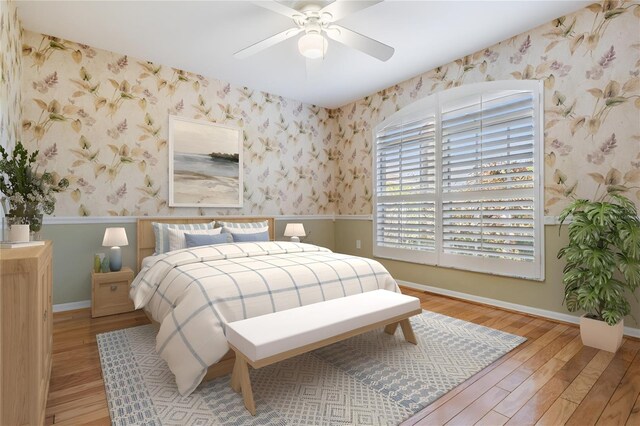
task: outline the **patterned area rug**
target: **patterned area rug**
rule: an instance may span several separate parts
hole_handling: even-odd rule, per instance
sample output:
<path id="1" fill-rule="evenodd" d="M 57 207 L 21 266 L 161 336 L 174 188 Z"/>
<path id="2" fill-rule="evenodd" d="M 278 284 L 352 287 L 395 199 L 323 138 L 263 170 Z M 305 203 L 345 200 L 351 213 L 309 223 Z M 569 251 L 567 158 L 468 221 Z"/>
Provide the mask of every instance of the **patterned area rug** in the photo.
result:
<path id="1" fill-rule="evenodd" d="M 399 328 L 394 337 L 376 330 L 250 373 L 258 413 L 254 418 L 244 408 L 242 397 L 231 389 L 228 376 L 204 383 L 189 398 L 178 395 L 173 376 L 162 359 L 155 353 L 155 329 L 148 325 L 101 334 L 97 337 L 104 379 L 112 422 L 117 425 L 306 425 L 381 425 L 398 424 L 523 342 L 524 338 L 431 312 L 425 311 L 411 320 L 419 342 L 417 346 L 405 342 Z"/>

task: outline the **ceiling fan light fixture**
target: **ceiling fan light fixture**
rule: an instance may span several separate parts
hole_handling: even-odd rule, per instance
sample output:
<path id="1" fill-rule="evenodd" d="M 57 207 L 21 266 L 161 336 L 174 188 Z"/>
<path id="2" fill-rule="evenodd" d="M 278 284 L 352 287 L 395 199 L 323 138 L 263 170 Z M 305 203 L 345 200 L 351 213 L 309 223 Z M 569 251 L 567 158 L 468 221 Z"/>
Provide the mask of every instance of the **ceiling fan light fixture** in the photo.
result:
<path id="1" fill-rule="evenodd" d="M 319 33 L 315 32 L 309 32 L 300 37 L 298 43 L 298 47 L 301 54 L 307 58 L 312 59 L 317 59 L 322 58 L 326 54 L 327 48 L 327 41 L 324 36 Z"/>

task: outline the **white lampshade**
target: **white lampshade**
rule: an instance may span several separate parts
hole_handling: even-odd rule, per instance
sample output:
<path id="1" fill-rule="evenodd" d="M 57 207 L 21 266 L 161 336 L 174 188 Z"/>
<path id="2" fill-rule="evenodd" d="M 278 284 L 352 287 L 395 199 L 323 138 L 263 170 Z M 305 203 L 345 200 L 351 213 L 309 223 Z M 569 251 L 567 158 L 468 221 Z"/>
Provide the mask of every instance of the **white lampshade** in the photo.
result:
<path id="1" fill-rule="evenodd" d="M 301 223 L 288 223 L 286 226 L 284 233 L 284 236 L 289 237 L 302 237 L 306 236 L 306 235 L 303 224 Z"/>
<path id="2" fill-rule="evenodd" d="M 102 246 L 109 247 L 114 247 L 127 246 L 128 244 L 127 236 L 125 230 L 125 228 L 121 227 L 115 228 L 106 228 L 104 236 Z"/>
<path id="3" fill-rule="evenodd" d="M 313 32 L 304 34 L 299 40 L 298 43 L 299 52 L 304 56 L 310 59 L 317 59 L 322 58 L 326 54 L 327 48 L 327 42 L 325 38 L 319 33 Z"/>

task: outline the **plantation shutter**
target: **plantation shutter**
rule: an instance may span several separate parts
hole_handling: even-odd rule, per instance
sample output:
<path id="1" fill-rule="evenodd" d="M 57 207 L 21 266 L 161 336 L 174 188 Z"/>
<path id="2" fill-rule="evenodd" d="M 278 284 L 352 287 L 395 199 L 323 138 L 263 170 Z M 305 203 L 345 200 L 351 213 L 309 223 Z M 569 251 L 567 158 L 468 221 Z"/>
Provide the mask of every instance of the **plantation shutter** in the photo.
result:
<path id="1" fill-rule="evenodd" d="M 374 256 L 495 274 L 537 279 L 544 279 L 543 249 L 544 245 L 542 157 L 543 153 L 541 83 L 536 81 L 503 81 L 481 83 L 447 90 L 418 101 L 402 109 L 378 126 L 374 134 Z"/>
<path id="2" fill-rule="evenodd" d="M 431 112 L 422 112 L 418 118 L 406 117 L 383 128 L 376 135 L 376 178 L 375 193 L 377 201 L 375 209 L 375 250 L 378 255 L 395 258 L 410 258 L 414 261 L 426 261 L 425 253 L 433 253 L 435 249 L 435 218 L 436 200 L 435 196 L 436 174 L 435 167 L 436 119 L 435 112 L 432 108 Z"/>
<path id="3" fill-rule="evenodd" d="M 535 152 L 534 146 L 536 121 L 534 93 L 527 91 L 502 91 L 495 93 L 485 93 L 441 103 L 442 237 L 440 264 L 444 266 L 467 265 L 475 270 L 496 271 L 516 275 L 536 266 L 535 227 L 536 223 L 534 174 Z"/>

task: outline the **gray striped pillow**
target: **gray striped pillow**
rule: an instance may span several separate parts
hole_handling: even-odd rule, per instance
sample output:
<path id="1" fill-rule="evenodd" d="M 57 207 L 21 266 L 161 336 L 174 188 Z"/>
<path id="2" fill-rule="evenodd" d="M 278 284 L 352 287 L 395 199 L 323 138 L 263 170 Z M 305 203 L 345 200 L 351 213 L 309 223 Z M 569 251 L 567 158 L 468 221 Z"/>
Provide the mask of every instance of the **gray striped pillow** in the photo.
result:
<path id="1" fill-rule="evenodd" d="M 236 222 L 216 221 L 216 227 L 222 227 L 224 232 L 229 232 L 237 234 L 256 233 L 264 232 L 269 230 L 269 225 L 268 221 L 252 222 L 248 222 L 244 223 L 240 222 Z"/>
<path id="2" fill-rule="evenodd" d="M 152 222 L 155 238 L 155 254 L 161 254 L 169 251 L 169 242 L 168 229 L 193 230 L 205 230 L 214 228 L 215 222 L 213 221 L 208 223 L 186 224 L 180 224 L 166 223 Z"/>

